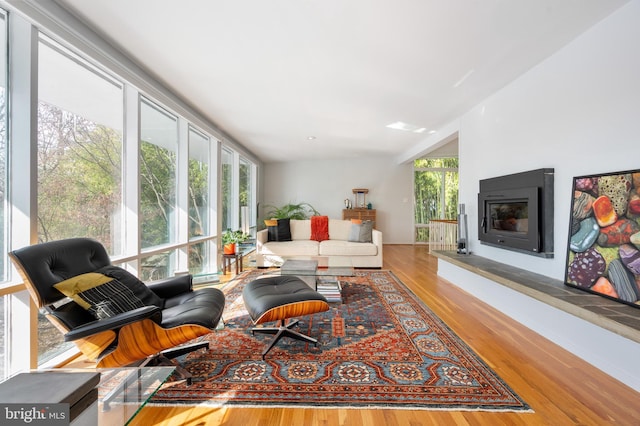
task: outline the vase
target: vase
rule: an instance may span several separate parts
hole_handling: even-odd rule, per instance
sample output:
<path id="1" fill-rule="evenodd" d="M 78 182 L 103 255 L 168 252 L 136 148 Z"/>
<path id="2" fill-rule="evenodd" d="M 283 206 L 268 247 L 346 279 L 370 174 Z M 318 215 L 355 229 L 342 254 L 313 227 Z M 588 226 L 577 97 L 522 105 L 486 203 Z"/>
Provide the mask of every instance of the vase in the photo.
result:
<path id="1" fill-rule="evenodd" d="M 223 253 L 226 254 L 235 254 L 236 250 L 236 243 L 231 243 L 227 244 L 224 244 L 223 249 Z"/>

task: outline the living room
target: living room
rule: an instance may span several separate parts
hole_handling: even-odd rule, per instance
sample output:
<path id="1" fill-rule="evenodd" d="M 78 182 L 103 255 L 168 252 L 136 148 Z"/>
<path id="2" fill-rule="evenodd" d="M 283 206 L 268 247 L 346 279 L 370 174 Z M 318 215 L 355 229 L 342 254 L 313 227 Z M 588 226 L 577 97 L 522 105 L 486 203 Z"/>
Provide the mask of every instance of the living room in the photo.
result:
<path id="1" fill-rule="evenodd" d="M 456 144 L 460 162 L 459 201 L 466 205 L 470 223 L 469 249 L 475 254 L 557 279 L 564 277 L 566 244 L 569 227 L 572 176 L 638 169 L 638 125 L 640 84 L 639 80 L 640 60 L 635 43 L 640 37 L 636 23 L 640 20 L 640 3 L 632 0 L 517 78 L 397 155 L 381 154 L 352 155 L 335 158 L 269 161 L 259 165 L 259 204 L 277 205 L 293 201 L 308 202 L 321 212 L 333 218 L 339 218 L 344 205 L 343 200 L 352 196 L 351 188 L 364 187 L 369 189 L 368 200 L 378 212 L 377 228 L 382 231 L 386 245 L 410 245 L 414 243 L 413 211 L 413 160 L 424 156 L 448 144 Z M 480 244 L 476 226 L 478 184 L 479 180 L 543 167 L 555 169 L 555 256 L 548 259 L 511 252 Z M 640 379 L 630 364 L 617 367 L 619 378 L 637 391 L 640 387 Z M 305 149 L 313 150 L 313 144 L 322 142 L 309 140 Z M 639 346 L 633 343 L 628 349 L 637 354 Z"/>
<path id="2" fill-rule="evenodd" d="M 638 113 L 637 91 L 639 87 L 633 71 L 640 61 L 629 40 L 634 40 L 631 17 L 640 13 L 637 2 L 631 2 L 560 50 L 412 149 L 394 158 L 378 157 L 338 160 L 265 163 L 265 200 L 276 203 L 291 200 L 306 200 L 333 217 L 340 217 L 341 200 L 348 195 L 352 187 L 367 187 L 379 218 L 378 227 L 383 231 L 385 244 L 404 244 L 412 242 L 412 229 L 402 225 L 412 222 L 412 200 L 413 159 L 452 140 L 457 140 L 460 163 L 459 201 L 465 204 L 469 218 L 470 249 L 473 254 L 560 280 L 564 279 L 573 176 L 637 169 L 636 138 L 638 127 L 632 118 Z M 477 215 L 478 182 L 483 179 L 527 171 L 540 168 L 555 168 L 554 257 L 550 259 L 527 255 L 480 244 L 478 240 Z M 597 337 L 579 327 L 568 332 L 574 337 L 560 339 L 564 344 L 602 368 L 612 368 L 610 372 L 638 390 L 640 382 L 628 354 L 639 350 L 637 343 L 624 338 L 610 342 L 607 334 Z M 516 303 L 518 295 L 501 294 L 501 307 L 517 316 L 527 309 Z M 471 276 L 452 273 L 447 277 L 451 282 L 464 281 L 468 292 L 482 283 Z M 612 162 L 602 149 L 607 146 L 614 146 L 629 154 Z M 598 349 L 613 345 L 626 349 L 616 352 L 616 363 Z M 537 330 L 550 338 L 563 334 L 552 324 L 545 330 Z M 594 342 L 592 347 L 578 341 L 582 333 Z"/>

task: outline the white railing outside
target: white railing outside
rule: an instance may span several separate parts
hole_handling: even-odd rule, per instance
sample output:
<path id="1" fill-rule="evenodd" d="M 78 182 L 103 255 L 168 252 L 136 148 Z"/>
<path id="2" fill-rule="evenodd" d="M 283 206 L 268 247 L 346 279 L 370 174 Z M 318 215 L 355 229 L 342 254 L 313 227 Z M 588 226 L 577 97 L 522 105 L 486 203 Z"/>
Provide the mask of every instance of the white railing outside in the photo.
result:
<path id="1" fill-rule="evenodd" d="M 458 234 L 457 221 L 453 220 L 429 220 L 429 251 L 431 252 L 435 250 L 457 250 L 457 242 Z"/>

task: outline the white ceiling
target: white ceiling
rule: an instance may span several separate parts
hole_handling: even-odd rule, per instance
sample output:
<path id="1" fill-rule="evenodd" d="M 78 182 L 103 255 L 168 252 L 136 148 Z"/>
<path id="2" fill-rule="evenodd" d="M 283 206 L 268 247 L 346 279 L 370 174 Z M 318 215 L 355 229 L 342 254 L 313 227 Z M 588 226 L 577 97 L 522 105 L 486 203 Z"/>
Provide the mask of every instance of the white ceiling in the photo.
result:
<path id="1" fill-rule="evenodd" d="M 421 134 L 385 128 L 392 122 L 401 121 L 431 130 L 438 130 L 531 68 L 629 0 L 180 0 L 56 0 L 143 67 L 206 117 L 265 162 L 400 154 L 429 136 L 427 132 Z"/>

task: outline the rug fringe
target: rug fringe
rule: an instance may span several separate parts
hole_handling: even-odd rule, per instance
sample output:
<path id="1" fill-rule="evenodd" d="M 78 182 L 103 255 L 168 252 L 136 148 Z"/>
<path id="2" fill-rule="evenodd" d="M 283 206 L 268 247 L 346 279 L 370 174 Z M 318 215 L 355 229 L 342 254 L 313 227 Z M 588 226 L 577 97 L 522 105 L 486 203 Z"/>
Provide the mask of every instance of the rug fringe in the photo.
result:
<path id="1" fill-rule="evenodd" d="M 205 402 L 197 403 L 159 403 L 149 402 L 144 406 L 165 407 L 181 407 L 190 406 L 212 408 L 224 408 L 228 409 L 243 408 L 260 408 L 301 409 L 330 409 L 361 410 L 365 409 L 378 410 L 399 410 L 430 411 L 454 411 L 477 412 L 499 412 L 528 413 L 532 414 L 536 412 L 531 408 L 525 409 L 494 408 L 472 407 L 448 407 L 426 406 L 382 406 L 376 405 L 369 406 L 365 405 L 357 406 L 315 405 L 307 405 L 297 404 L 293 405 L 279 404 L 265 404 L 261 405 L 241 404 L 234 404 L 230 405 L 220 404 L 210 404 Z"/>

